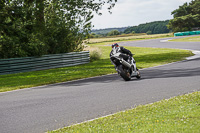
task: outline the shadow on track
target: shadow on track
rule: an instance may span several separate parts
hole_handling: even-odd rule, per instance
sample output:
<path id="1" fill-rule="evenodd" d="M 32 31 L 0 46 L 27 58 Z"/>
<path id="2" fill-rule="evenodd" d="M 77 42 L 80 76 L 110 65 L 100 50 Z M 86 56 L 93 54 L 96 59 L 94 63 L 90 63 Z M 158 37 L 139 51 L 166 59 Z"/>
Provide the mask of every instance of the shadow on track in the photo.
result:
<path id="1" fill-rule="evenodd" d="M 60 86 L 64 87 L 77 86 L 92 85 L 90 84 L 97 83 L 101 84 L 109 83 L 120 82 L 124 83 L 137 82 L 135 81 L 139 82 L 148 79 L 162 78 L 181 77 L 187 77 L 196 76 L 200 76 L 200 64 L 199 67 L 192 67 L 188 68 L 182 67 L 184 68 L 178 67 L 170 67 L 174 65 L 168 65 L 166 66 L 162 66 L 148 69 L 140 70 L 141 75 L 141 79 L 136 79 L 135 77 L 130 81 L 124 81 L 119 75 L 115 74 L 101 76 L 78 80 L 66 82 L 55 84 L 47 85 L 50 87 Z M 200 62 L 200 58 L 196 59 L 187 61 L 183 61 L 180 63 L 186 63 L 190 65 L 191 67 L 194 62 Z M 38 87 L 33 89 L 39 89 L 46 88 L 45 86 L 43 87 Z M 197 66 L 196 64 L 195 66 Z"/>
<path id="2" fill-rule="evenodd" d="M 183 64 L 184 62 L 188 64 L 188 68 L 180 67 L 176 67 L 174 68 L 170 66 L 172 65 L 166 66 L 165 65 L 163 70 L 163 67 L 159 67 L 151 69 L 146 69 L 148 70 L 141 71 L 142 79 L 146 79 L 163 78 L 180 77 L 185 77 L 200 76 L 200 65 L 197 67 L 193 67 L 193 63 L 198 62 L 200 62 L 200 58 L 196 59 L 187 61 L 182 61 Z M 197 66 L 196 64 L 195 66 Z"/>

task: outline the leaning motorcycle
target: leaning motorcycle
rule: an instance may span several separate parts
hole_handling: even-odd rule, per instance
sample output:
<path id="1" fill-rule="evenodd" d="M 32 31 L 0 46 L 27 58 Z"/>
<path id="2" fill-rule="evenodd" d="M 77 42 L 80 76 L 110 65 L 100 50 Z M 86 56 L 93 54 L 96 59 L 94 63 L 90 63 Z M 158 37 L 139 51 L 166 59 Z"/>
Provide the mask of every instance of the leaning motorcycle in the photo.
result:
<path id="1" fill-rule="evenodd" d="M 121 56 L 120 58 L 120 53 L 117 53 L 113 54 L 110 58 L 115 65 L 116 66 L 116 70 L 121 77 L 126 81 L 132 80 L 131 79 L 132 77 L 136 77 L 138 79 L 142 78 L 141 77 L 139 70 L 137 68 L 133 57 L 129 57 L 131 58 L 127 60 L 129 61 L 124 60 Z"/>

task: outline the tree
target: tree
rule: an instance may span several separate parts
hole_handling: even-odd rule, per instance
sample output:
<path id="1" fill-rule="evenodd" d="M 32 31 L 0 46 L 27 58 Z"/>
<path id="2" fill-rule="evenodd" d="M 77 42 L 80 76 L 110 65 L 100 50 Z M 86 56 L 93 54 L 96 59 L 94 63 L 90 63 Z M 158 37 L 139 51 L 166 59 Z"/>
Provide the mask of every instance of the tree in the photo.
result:
<path id="1" fill-rule="evenodd" d="M 191 28 L 200 27 L 200 7 L 200 0 L 194 0 L 189 3 L 185 3 L 177 9 L 172 12 L 174 19 L 170 20 L 169 25 L 168 23 L 168 28 L 171 29 L 175 32 L 188 31 L 193 29 Z"/>
<path id="2" fill-rule="evenodd" d="M 167 21 L 156 21 L 144 24 L 140 24 L 140 25 L 127 28 L 124 32 L 124 33 L 128 34 L 133 32 L 134 31 L 136 33 L 145 33 L 149 31 L 151 31 L 152 34 L 168 33 L 169 33 L 169 29 L 167 29 L 167 25 L 169 22 L 169 20 L 165 20 Z"/>
<path id="3" fill-rule="evenodd" d="M 1 0 L 0 3 L 0 58 L 24 57 L 25 56 L 40 56 L 44 54 L 53 54 L 69 52 L 82 50 L 82 42 L 84 38 L 92 28 L 91 21 L 95 12 L 101 16 L 101 8 L 107 3 L 109 4 L 108 9 L 109 12 L 118 0 L 58 0 L 60 1 L 54 0 Z"/>
<path id="4" fill-rule="evenodd" d="M 119 35 L 121 33 L 117 30 L 113 30 L 109 32 L 108 35 L 109 36 Z"/>

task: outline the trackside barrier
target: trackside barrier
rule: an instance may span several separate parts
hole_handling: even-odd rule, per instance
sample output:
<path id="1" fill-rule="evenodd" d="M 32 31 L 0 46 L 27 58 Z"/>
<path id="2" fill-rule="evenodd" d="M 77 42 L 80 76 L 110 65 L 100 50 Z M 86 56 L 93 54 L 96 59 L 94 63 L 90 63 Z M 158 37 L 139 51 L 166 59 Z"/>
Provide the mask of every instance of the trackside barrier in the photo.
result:
<path id="1" fill-rule="evenodd" d="M 41 57 L 30 57 L 16 58 L 4 59 L 0 59 L 0 75 L 17 73 L 24 72 L 34 71 L 39 70 L 43 70 L 53 68 L 57 68 L 69 66 L 73 66 L 83 64 L 89 63 L 90 61 L 89 51 L 84 51 L 80 52 L 74 52 L 61 54 L 57 54 L 45 55 Z"/>
<path id="2" fill-rule="evenodd" d="M 174 33 L 175 38 L 177 36 L 182 36 L 195 35 L 200 35 L 200 31 L 189 31 L 185 32 L 180 32 Z"/>

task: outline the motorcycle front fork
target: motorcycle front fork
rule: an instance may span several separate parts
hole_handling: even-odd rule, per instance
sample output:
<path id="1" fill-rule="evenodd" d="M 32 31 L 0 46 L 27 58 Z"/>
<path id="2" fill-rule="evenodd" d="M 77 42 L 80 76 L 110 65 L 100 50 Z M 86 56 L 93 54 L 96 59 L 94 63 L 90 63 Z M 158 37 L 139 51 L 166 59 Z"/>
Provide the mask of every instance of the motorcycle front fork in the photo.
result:
<path id="1" fill-rule="evenodd" d="M 132 71 L 135 72 L 137 71 L 136 64 L 134 58 L 131 59 Z"/>

